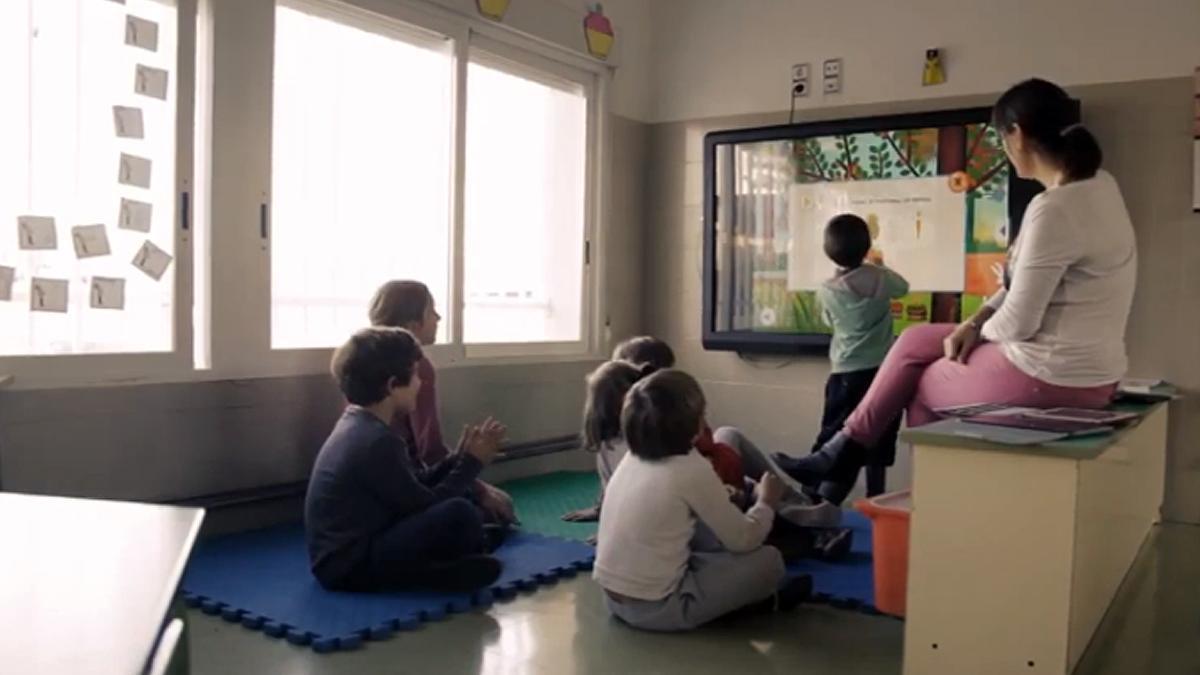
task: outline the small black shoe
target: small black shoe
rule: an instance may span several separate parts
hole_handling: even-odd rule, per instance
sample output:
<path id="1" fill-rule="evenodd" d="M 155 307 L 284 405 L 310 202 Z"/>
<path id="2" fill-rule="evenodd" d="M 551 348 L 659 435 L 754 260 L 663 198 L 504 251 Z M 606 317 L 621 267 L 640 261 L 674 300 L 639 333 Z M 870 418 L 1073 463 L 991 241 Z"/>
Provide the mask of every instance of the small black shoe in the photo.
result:
<path id="1" fill-rule="evenodd" d="M 449 592 L 467 592 L 486 587 L 498 579 L 502 570 L 502 564 L 495 557 L 484 555 L 473 555 L 442 563 L 436 563 L 416 574 L 413 586 L 427 590 Z"/>
<path id="2" fill-rule="evenodd" d="M 485 553 L 492 553 L 498 549 L 507 538 L 511 531 L 510 526 L 498 524 L 485 524 L 483 528 Z"/>
<path id="3" fill-rule="evenodd" d="M 814 552 L 813 557 L 825 561 L 835 561 L 843 559 L 847 556 L 851 548 L 853 540 L 853 530 L 845 528 L 819 530 L 815 535 L 813 545 Z"/>
<path id="4" fill-rule="evenodd" d="M 814 530 L 797 526 L 777 516 L 771 532 L 767 538 L 765 544 L 773 547 L 780 551 L 785 563 L 790 564 L 814 555 Z"/>
<path id="5" fill-rule="evenodd" d="M 803 574 L 788 580 L 775 594 L 775 611 L 782 612 L 789 611 L 810 599 L 812 595 L 813 584 L 811 576 L 807 574 Z"/>

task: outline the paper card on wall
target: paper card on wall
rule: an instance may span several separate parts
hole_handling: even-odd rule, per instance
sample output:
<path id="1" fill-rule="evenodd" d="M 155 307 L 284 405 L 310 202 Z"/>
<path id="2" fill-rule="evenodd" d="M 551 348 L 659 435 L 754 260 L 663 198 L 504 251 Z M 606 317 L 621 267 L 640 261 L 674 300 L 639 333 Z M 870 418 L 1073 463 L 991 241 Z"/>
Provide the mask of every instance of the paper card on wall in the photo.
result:
<path id="1" fill-rule="evenodd" d="M 121 184 L 145 188 L 150 188 L 152 164 L 151 160 L 122 153 L 120 157 L 119 174 L 119 180 Z"/>
<path id="2" fill-rule="evenodd" d="M 125 44 L 138 47 L 152 51 L 156 51 L 158 42 L 158 26 L 155 22 L 130 15 L 126 19 Z"/>
<path id="3" fill-rule="evenodd" d="M 167 99 L 168 79 L 168 71 L 139 64 L 136 68 L 135 75 L 135 93 L 163 100 Z"/>
<path id="4" fill-rule="evenodd" d="M 55 221 L 53 217 L 31 216 L 18 216 L 18 228 L 19 248 L 23 250 L 53 250 L 57 248 L 57 241 Z"/>
<path id="5" fill-rule="evenodd" d="M 172 260 L 173 257 L 149 241 L 146 241 L 133 259 L 132 264 L 157 281 L 161 279 Z"/>
<path id="6" fill-rule="evenodd" d="M 88 258 L 108 255 L 111 253 L 105 227 L 102 223 L 93 225 L 77 226 L 72 228 L 72 238 L 77 258 Z"/>
<path id="7" fill-rule="evenodd" d="M 144 232 L 149 232 L 151 228 L 152 210 L 152 204 L 131 199 L 121 198 L 118 227 L 122 229 Z"/>
<path id="8" fill-rule="evenodd" d="M 68 312 L 68 281 L 63 279 L 51 279 L 34 277 L 31 281 L 30 306 L 31 311 L 58 312 Z"/>
<path id="9" fill-rule="evenodd" d="M 100 309 L 114 309 L 119 310 L 124 309 L 125 299 L 125 278 L 92 277 L 90 291 L 90 307 Z"/>
<path id="10" fill-rule="evenodd" d="M 13 296 L 13 287 L 15 279 L 15 268 L 6 266 L 0 266 L 0 301 L 11 301 Z"/>
<path id="11" fill-rule="evenodd" d="M 144 129 L 143 114 L 140 108 L 120 106 L 113 106 L 114 123 L 116 135 L 121 138 L 127 138 L 140 139 L 144 138 Z"/>

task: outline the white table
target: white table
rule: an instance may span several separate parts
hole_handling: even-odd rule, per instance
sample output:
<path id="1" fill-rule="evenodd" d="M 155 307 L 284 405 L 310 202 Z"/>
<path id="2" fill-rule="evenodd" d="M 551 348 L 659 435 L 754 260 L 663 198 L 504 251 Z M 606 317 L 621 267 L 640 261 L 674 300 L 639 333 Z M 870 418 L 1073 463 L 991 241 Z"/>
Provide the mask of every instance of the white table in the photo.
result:
<path id="1" fill-rule="evenodd" d="M 146 670 L 165 622 L 205 512 L 200 509 L 122 502 L 0 493 L 0 670 L 6 673 L 83 673 L 135 675 Z"/>
<path id="2" fill-rule="evenodd" d="M 914 444 L 913 511 L 910 538 L 904 665 L 905 675 L 978 674 L 1062 675 L 1073 671 L 1150 529 L 1159 520 L 1164 488 L 1167 406 L 1154 407 L 1137 427 L 1110 437 L 1020 448 L 922 434 L 918 428 L 903 435 Z"/>

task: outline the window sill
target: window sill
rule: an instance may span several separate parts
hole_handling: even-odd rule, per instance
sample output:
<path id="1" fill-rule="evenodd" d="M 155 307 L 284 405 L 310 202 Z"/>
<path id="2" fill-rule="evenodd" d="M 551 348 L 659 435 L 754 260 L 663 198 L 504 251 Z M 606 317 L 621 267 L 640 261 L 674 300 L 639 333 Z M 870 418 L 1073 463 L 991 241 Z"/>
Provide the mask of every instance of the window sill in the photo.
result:
<path id="1" fill-rule="evenodd" d="M 129 365 L 121 366 L 119 375 L 106 368 L 90 374 L 77 368 L 68 376 L 46 376 L 44 371 L 37 374 L 0 374 L 0 389 L 7 391 L 119 387 L 167 384 L 203 383 L 320 376 L 328 376 L 332 349 L 309 349 L 272 352 L 273 358 L 252 363 L 235 363 L 203 370 L 189 369 L 152 370 L 134 374 L 138 369 Z M 439 369 L 484 367 L 527 366 L 533 365 L 599 362 L 607 357 L 594 353 L 552 354 L 533 352 L 501 356 L 464 356 L 462 350 L 448 345 L 435 345 L 426 352 Z"/>

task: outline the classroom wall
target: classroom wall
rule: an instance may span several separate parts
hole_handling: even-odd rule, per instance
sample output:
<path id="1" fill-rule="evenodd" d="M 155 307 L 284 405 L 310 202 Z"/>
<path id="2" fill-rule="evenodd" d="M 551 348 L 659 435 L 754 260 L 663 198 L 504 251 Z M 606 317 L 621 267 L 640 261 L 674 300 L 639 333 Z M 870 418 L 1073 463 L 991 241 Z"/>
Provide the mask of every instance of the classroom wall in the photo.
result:
<path id="1" fill-rule="evenodd" d="M 605 0 L 602 4 L 603 12 L 613 26 L 615 41 L 606 62 L 613 66 L 610 109 L 616 114 L 638 120 L 647 120 L 651 115 L 651 99 L 649 58 L 651 45 L 651 9 L 654 3 L 646 0 Z M 508 6 L 500 25 L 515 31 L 581 54 L 588 53 L 582 25 L 592 0 L 513 0 Z M 471 17 L 479 17 L 476 0 L 415 0 L 429 3 L 459 14 Z M 398 0 L 369 0 L 386 3 Z"/>
<path id="2" fill-rule="evenodd" d="M 341 409 L 341 398 L 327 375 L 221 381 L 66 389 L 0 390 L 0 490 L 142 500 L 174 500 L 306 479 L 316 453 Z M 492 414 L 507 424 L 511 441 L 530 441 L 577 432 L 585 374 L 597 365 L 593 360 L 559 363 L 454 367 L 439 371 L 444 428 L 451 441 L 464 423 Z M 616 341 L 638 332 L 642 314 L 640 303 L 642 191 L 648 128 L 645 124 L 610 115 L 612 172 L 606 246 L 614 253 L 603 257 L 609 336 Z"/>
<path id="3" fill-rule="evenodd" d="M 1200 22 L 1200 3 L 1195 0 L 1007 0 L 940 0 L 811 2 L 775 0 L 653 0 L 653 16 L 653 122 L 674 121 L 788 109 L 791 64 L 810 62 L 817 73 L 824 59 L 843 58 L 844 93 L 826 97 L 816 93 L 798 101 L 799 108 L 936 98 L 997 92 L 1018 79 L 1037 74 L 1065 84 L 1086 84 L 1184 76 L 1200 63 L 1200 42 L 1195 35 Z M 925 48 L 944 48 L 949 82 L 936 88 L 919 86 Z"/>
<path id="4" fill-rule="evenodd" d="M 651 127 L 650 174 L 646 206 L 645 327 L 675 346 L 681 366 L 698 376 L 710 401 L 710 424 L 742 426 L 755 441 L 772 450 L 807 452 L 817 432 L 827 368 L 826 359 L 815 357 L 745 361 L 730 353 L 704 351 L 701 346 L 701 141 L 707 131 L 785 122 L 787 111 L 656 124 Z M 1194 312 L 1200 286 L 1200 214 L 1191 213 L 1191 152 L 1192 78 L 1175 78 L 1073 87 L 1070 92 L 1081 99 L 1084 121 L 1097 134 L 1106 154 L 1105 165 L 1120 182 L 1138 234 L 1140 261 L 1137 295 L 1127 334 L 1132 374 L 1165 377 L 1194 391 L 1200 388 L 1200 313 Z M 1200 523 L 1200 400 L 1194 397 L 1172 407 L 1165 514 L 1171 520 Z M 800 112 L 799 121 L 989 105 L 997 94 L 986 95 L 834 107 Z M 908 450 L 902 449 L 889 487 L 906 487 L 911 473 Z"/>

